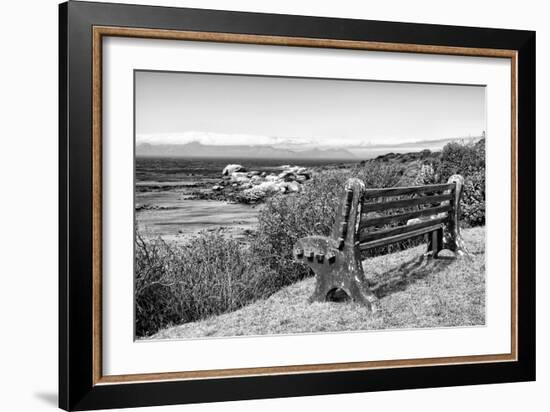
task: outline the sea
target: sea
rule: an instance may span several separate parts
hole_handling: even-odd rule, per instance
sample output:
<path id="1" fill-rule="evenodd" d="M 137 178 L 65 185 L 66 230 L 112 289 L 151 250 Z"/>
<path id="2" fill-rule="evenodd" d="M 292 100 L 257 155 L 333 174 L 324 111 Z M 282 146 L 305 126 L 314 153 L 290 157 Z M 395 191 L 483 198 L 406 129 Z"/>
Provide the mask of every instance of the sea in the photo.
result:
<path id="1" fill-rule="evenodd" d="M 225 201 L 198 199 L 194 195 L 200 191 L 208 191 L 221 180 L 224 167 L 229 164 L 240 164 L 248 170 L 270 173 L 279 173 L 285 165 L 295 165 L 310 168 L 341 164 L 343 161 L 318 159 L 269 159 L 203 158 L 146 158 L 135 158 L 135 220 L 138 231 L 146 238 L 161 238 L 168 242 L 185 243 L 201 231 L 220 231 L 228 236 L 244 240 L 247 231 L 255 229 L 262 204 L 252 205 Z"/>

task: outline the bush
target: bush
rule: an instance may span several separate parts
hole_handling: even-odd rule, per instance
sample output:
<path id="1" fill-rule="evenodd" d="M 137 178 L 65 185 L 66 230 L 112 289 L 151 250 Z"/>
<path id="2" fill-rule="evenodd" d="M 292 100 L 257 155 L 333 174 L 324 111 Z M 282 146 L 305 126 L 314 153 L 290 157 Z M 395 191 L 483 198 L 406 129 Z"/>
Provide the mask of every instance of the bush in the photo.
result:
<path id="1" fill-rule="evenodd" d="M 336 208 L 340 200 L 341 190 L 349 174 L 336 170 L 332 170 L 314 175 L 313 179 L 303 186 L 303 192 L 291 195 L 277 195 L 267 200 L 259 215 L 259 221 L 254 248 L 261 254 L 268 257 L 269 265 L 280 277 L 282 284 L 288 284 L 303 278 L 309 274 L 307 268 L 294 262 L 292 254 L 293 246 L 299 238 L 313 234 L 328 235 L 332 227 Z"/>
<path id="2" fill-rule="evenodd" d="M 461 174 L 465 180 L 463 196 L 461 204 L 461 221 L 470 226 L 485 225 L 485 139 L 481 139 L 475 144 L 463 144 L 455 142 L 447 144 L 442 151 L 440 159 L 436 166 L 436 174 L 441 182 L 446 182 L 449 177 L 454 174 Z"/>
<path id="3" fill-rule="evenodd" d="M 462 201 L 461 204 L 461 218 L 470 226 L 474 226 L 485 225 L 485 172 L 484 171 L 477 171 L 465 177 L 465 181 Z"/>
<path id="4" fill-rule="evenodd" d="M 136 308 L 136 333 L 138 337 L 148 336 L 167 326 L 189 322 L 235 310 L 256 300 L 265 298 L 285 286 L 310 275 L 306 267 L 295 263 L 292 254 L 293 246 L 299 238 L 313 234 L 328 235 L 332 228 L 344 185 L 348 178 L 355 177 L 363 179 L 369 187 L 391 186 L 399 180 L 400 172 L 396 167 L 389 165 L 374 165 L 370 163 L 354 169 L 335 169 L 318 173 L 304 187 L 303 192 L 292 195 L 277 195 L 269 199 L 260 213 L 258 230 L 252 235 L 250 245 L 244 246 L 235 240 L 225 238 L 219 234 L 201 233 L 184 246 L 170 245 L 159 239 L 147 242 L 136 232 L 136 275 L 135 286 Z"/>
<path id="5" fill-rule="evenodd" d="M 446 181 L 452 175 L 457 173 L 466 176 L 485 170 L 485 139 L 481 139 L 475 144 L 465 144 L 457 142 L 448 143 L 442 150 L 439 162 L 437 166 L 437 171 L 441 181 Z"/>
<path id="6" fill-rule="evenodd" d="M 262 255 L 268 257 L 271 269 L 278 274 L 278 278 L 282 286 L 286 285 L 311 275 L 306 266 L 296 263 L 292 255 L 293 246 L 299 238 L 311 235 L 319 235 L 328 236 L 332 229 L 337 208 L 342 199 L 344 184 L 350 177 L 356 177 L 364 181 L 367 187 L 387 187 L 394 186 L 400 179 L 403 170 L 399 167 L 391 164 L 381 164 L 377 162 L 368 162 L 350 170 L 336 170 L 322 171 L 314 175 L 313 179 L 304 185 L 302 192 L 294 195 L 275 196 L 268 200 L 260 213 L 257 237 L 254 248 Z"/>
<path id="7" fill-rule="evenodd" d="M 258 299 L 263 299 L 285 286 L 312 274 L 306 266 L 296 263 L 292 254 L 294 244 L 302 237 L 313 235 L 328 236 L 332 230 L 338 205 L 342 200 L 344 184 L 351 176 L 363 180 L 367 188 L 384 187 L 407 184 L 426 184 L 446 181 L 453 174 L 459 173 L 465 177 L 464 195 L 462 205 L 462 220 L 471 226 L 485 224 L 485 140 L 473 145 L 451 143 L 446 145 L 438 159 L 437 154 L 425 151 L 416 156 L 407 155 L 404 163 L 389 155 L 373 161 L 365 161 L 353 168 L 335 168 L 318 171 L 311 180 L 303 184 L 301 193 L 276 195 L 267 200 L 260 212 L 258 228 L 251 236 L 250 246 L 244 246 L 219 234 L 200 234 L 185 246 L 169 245 L 161 240 L 146 242 L 136 234 L 136 336 L 148 336 L 167 326 L 189 322 L 235 310 Z M 369 256 L 388 253 L 422 243 L 424 239 L 418 238 L 367 251 Z"/>
<path id="8" fill-rule="evenodd" d="M 160 329 L 173 324 L 180 324 L 235 310 L 255 300 L 268 296 L 277 290 L 274 274 L 260 258 L 234 240 L 224 238 L 220 235 L 202 233 L 185 246 L 169 245 L 160 239 L 147 243 L 137 233 L 136 240 L 135 296 L 136 300 L 136 334 L 141 337 L 153 334 Z"/>

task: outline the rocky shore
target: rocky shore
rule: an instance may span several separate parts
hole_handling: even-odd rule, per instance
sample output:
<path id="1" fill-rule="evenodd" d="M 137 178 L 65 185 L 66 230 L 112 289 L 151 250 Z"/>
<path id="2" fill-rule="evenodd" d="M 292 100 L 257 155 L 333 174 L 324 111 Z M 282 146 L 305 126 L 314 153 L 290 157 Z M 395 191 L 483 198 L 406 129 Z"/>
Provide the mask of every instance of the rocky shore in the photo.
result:
<path id="1" fill-rule="evenodd" d="M 190 193 L 189 199 L 201 199 L 230 201 L 242 203 L 257 203 L 270 196 L 277 193 L 286 194 L 300 192 L 302 189 L 302 184 L 311 178 L 311 171 L 303 167 L 286 165 L 281 166 L 281 172 L 277 174 L 255 171 L 253 170 L 249 171 L 243 166 L 239 164 L 229 164 L 223 169 L 221 179 L 212 186 L 196 191 Z"/>

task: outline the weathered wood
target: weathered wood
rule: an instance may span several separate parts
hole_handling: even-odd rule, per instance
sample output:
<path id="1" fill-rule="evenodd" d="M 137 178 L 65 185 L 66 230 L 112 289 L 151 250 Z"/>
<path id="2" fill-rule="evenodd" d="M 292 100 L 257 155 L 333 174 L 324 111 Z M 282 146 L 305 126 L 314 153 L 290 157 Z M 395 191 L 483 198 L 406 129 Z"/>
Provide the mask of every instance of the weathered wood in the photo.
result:
<path id="1" fill-rule="evenodd" d="M 294 248 L 294 255 L 297 260 L 307 265 L 315 272 L 316 278 L 315 290 L 309 301 L 324 301 L 334 295 L 335 290 L 343 291 L 355 301 L 366 306 L 373 312 L 378 308 L 377 299 L 371 290 L 371 286 L 363 270 L 361 259 L 361 251 L 402 241 L 411 238 L 424 235 L 428 245 L 428 253 L 435 258 L 443 247 L 459 252 L 465 251 L 458 225 L 459 205 L 463 180 L 459 175 L 451 177 L 448 184 L 366 190 L 364 185 L 359 179 L 351 179 L 346 183 L 345 192 L 336 215 L 336 220 L 330 237 L 312 236 L 299 239 Z M 439 206 L 393 215 L 368 218 L 365 212 L 382 211 L 420 205 L 431 205 L 439 203 Z M 432 218 L 414 224 L 380 229 L 370 231 L 363 229 L 428 216 Z M 397 196 L 408 194 L 425 194 L 422 198 L 386 200 L 374 203 L 365 202 L 365 199 L 372 199 Z"/>
<path id="2" fill-rule="evenodd" d="M 453 189 L 450 193 L 454 194 L 454 199 L 450 202 L 451 208 L 449 215 L 449 219 L 446 224 L 443 233 L 443 248 L 448 249 L 459 255 L 465 255 L 469 256 L 470 254 L 467 250 L 463 239 L 460 232 L 459 220 L 460 210 L 460 201 L 463 193 L 464 179 L 461 175 L 452 175 L 447 182 L 453 184 Z"/>
<path id="3" fill-rule="evenodd" d="M 403 221 L 415 218 L 437 215 L 440 213 L 445 213 L 452 209 L 452 205 L 444 205 L 436 207 L 430 208 L 425 208 L 420 210 L 398 214 L 378 217 L 363 219 L 360 224 L 360 228 L 383 225 L 395 222 Z"/>
<path id="4" fill-rule="evenodd" d="M 426 235 L 427 237 L 427 255 L 436 258 L 443 247 L 443 228 Z"/>
<path id="5" fill-rule="evenodd" d="M 411 194 L 432 193 L 440 192 L 454 188 L 454 184 L 440 184 L 419 186 L 403 187 L 384 188 L 376 189 L 367 189 L 364 194 L 363 199 L 369 199 L 383 197 L 388 197 Z"/>
<path id="6" fill-rule="evenodd" d="M 444 217 L 440 218 L 432 219 L 415 224 L 407 225 L 402 225 L 385 229 L 378 230 L 370 232 L 364 232 L 360 233 L 360 242 L 366 242 L 379 239 L 396 235 L 404 233 L 412 232 L 416 230 L 425 228 L 439 224 L 442 224 L 447 221 L 448 217 Z"/>
<path id="7" fill-rule="evenodd" d="M 431 233 L 432 254 L 432 257 L 437 257 L 437 255 L 440 249 L 440 246 L 439 241 L 440 243 L 439 236 L 440 230 L 436 230 Z"/>
<path id="8" fill-rule="evenodd" d="M 428 233 L 441 229 L 444 225 L 440 224 L 437 225 L 429 226 L 424 228 L 418 229 L 410 232 L 404 233 L 397 235 L 383 238 L 363 243 L 359 243 L 359 250 L 366 250 L 387 245 Z"/>
<path id="9" fill-rule="evenodd" d="M 334 225 L 333 236 L 338 239 L 338 243 L 337 247 L 341 250 L 344 245 L 344 240 L 348 232 L 348 223 L 352 207 L 353 200 L 354 196 L 354 191 L 350 188 L 345 189 L 344 202 L 341 208 L 341 212 L 336 215 L 340 217 L 339 226 Z M 355 204 L 359 201 L 361 195 L 357 195 Z M 360 209 L 360 205 L 356 206 Z"/>
<path id="10" fill-rule="evenodd" d="M 309 301 L 325 301 L 332 295 L 334 290 L 340 289 L 355 301 L 367 307 L 373 312 L 377 310 L 377 299 L 370 289 L 368 280 L 365 276 L 361 261 L 360 251 L 355 246 L 358 224 L 361 217 L 362 197 L 364 190 L 364 185 L 359 179 L 350 179 L 346 185 L 346 191 L 336 215 L 336 220 L 331 237 L 311 236 L 299 239 L 294 248 L 294 255 L 296 259 L 308 265 L 314 272 L 316 276 L 316 287 Z"/>
<path id="11" fill-rule="evenodd" d="M 444 194 L 442 195 L 428 196 L 424 196 L 416 198 L 403 199 L 391 201 L 386 201 L 374 203 L 365 203 L 363 206 L 362 213 L 399 208 L 405 208 L 418 205 L 423 205 L 427 204 L 440 203 L 444 201 L 449 201 L 455 198 L 450 194 Z"/>

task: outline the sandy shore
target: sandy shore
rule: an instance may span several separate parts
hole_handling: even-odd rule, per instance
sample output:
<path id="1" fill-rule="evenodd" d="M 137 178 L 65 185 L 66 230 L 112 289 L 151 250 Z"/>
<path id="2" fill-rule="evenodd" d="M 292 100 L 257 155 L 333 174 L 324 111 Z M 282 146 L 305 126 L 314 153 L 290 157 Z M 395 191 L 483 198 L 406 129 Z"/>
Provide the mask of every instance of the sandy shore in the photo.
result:
<path id="1" fill-rule="evenodd" d="M 219 231 L 228 236 L 239 239 L 245 237 L 246 232 L 254 228 L 257 224 L 257 216 L 261 205 L 250 205 L 211 200 L 186 199 L 182 191 L 168 190 L 169 191 L 149 192 L 139 193 L 137 197 L 139 208 L 135 213 L 138 229 L 144 238 L 154 238 L 161 237 L 168 242 L 184 243 L 201 231 Z"/>

